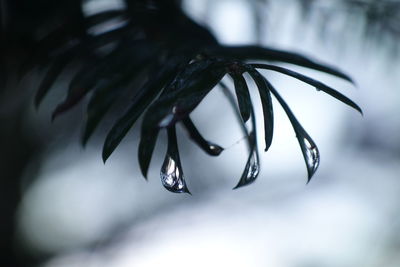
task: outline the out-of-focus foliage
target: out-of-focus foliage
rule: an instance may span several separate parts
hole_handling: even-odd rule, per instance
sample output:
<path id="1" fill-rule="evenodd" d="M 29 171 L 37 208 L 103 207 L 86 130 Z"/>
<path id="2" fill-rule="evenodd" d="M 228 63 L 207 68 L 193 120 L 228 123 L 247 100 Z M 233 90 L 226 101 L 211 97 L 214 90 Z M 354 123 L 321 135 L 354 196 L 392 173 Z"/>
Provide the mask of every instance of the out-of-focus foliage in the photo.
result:
<path id="1" fill-rule="evenodd" d="M 267 151 L 273 140 L 273 110 L 271 96 L 275 97 L 285 110 L 296 133 L 307 167 L 309 180 L 319 166 L 319 152 L 314 142 L 297 120 L 288 106 L 271 84 L 257 69 L 264 69 L 281 73 L 293 77 L 311 85 L 361 112 L 360 108 L 352 101 L 337 91 L 315 80 L 290 70 L 273 65 L 261 64 L 247 64 L 247 60 L 257 60 L 289 63 L 325 72 L 350 81 L 349 77 L 332 67 L 311 60 L 299 54 L 256 46 L 229 47 L 221 45 L 207 29 L 199 25 L 185 15 L 176 1 L 138 1 L 126 0 L 126 10 L 110 10 L 87 16 L 79 11 L 75 23 L 63 23 L 53 29 L 46 31 L 36 44 L 32 54 L 21 69 L 21 74 L 37 66 L 46 70 L 35 99 L 36 106 L 40 104 L 59 76 L 71 66 L 80 66 L 70 80 L 66 98 L 57 106 L 53 113 L 53 119 L 71 108 L 87 96 L 89 97 L 82 140 L 82 144 L 86 143 L 104 117 L 114 106 L 118 99 L 131 98 L 125 112 L 115 123 L 107 135 L 103 149 L 103 160 L 106 161 L 141 115 L 144 114 L 141 139 L 139 147 L 139 161 L 143 175 L 146 176 L 157 139 L 160 130 L 166 129 L 168 134 L 168 147 L 161 173 L 161 179 L 165 187 L 172 192 L 189 192 L 184 179 L 183 171 L 180 161 L 175 129 L 177 123 L 182 122 L 194 142 L 208 154 L 216 156 L 222 152 L 223 148 L 203 138 L 189 115 L 226 74 L 234 81 L 238 107 L 244 129 L 247 120 L 254 115 L 248 88 L 242 73 L 248 73 L 257 85 L 263 110 L 265 137 L 265 151 Z M 259 173 L 257 148 L 255 140 L 255 125 L 248 135 L 250 154 L 242 177 L 237 187 L 253 182 Z"/>
<path id="2" fill-rule="evenodd" d="M 341 16 L 345 15 L 352 19 L 355 15 L 363 18 L 365 22 L 365 33 L 366 37 L 376 41 L 380 41 L 384 38 L 390 37 L 394 41 L 398 41 L 400 37 L 400 0 L 341 0 L 337 1 L 329 0 L 331 1 L 313 0 L 299 0 L 299 3 L 306 17 L 311 15 L 314 12 L 322 15 L 320 20 L 327 19 L 327 15 L 332 19 L 336 14 Z M 324 23 L 320 23 L 322 26 Z"/>
<path id="3" fill-rule="evenodd" d="M 44 28 L 36 34 L 31 55 L 20 68 L 21 75 L 35 67 L 46 71 L 38 90 L 34 101 L 37 106 L 41 103 L 61 74 L 67 70 L 77 69 L 71 78 L 65 99 L 58 104 L 52 115 L 53 119 L 72 108 L 85 97 L 89 97 L 82 140 L 85 145 L 106 114 L 122 100 L 131 99 L 125 102 L 126 111 L 115 123 L 107 135 L 103 149 L 103 160 L 106 161 L 142 114 L 144 114 L 139 149 L 139 161 L 142 173 L 146 177 L 159 131 L 165 129 L 168 134 L 168 147 L 161 173 L 161 179 L 164 186 L 172 192 L 189 192 L 185 182 L 179 154 L 175 129 L 176 124 L 182 122 L 194 142 L 209 155 L 218 156 L 224 148 L 204 139 L 190 118 L 190 114 L 210 91 L 217 86 L 225 75 L 230 76 L 234 82 L 237 101 L 233 104 L 238 107 L 244 130 L 249 119 L 254 116 L 249 92 L 243 74 L 247 72 L 257 85 L 263 111 L 265 143 L 265 152 L 270 147 L 273 137 L 273 117 L 272 94 L 287 113 L 296 133 L 307 168 L 309 181 L 318 168 L 319 162 L 319 152 L 314 142 L 297 120 L 288 106 L 271 84 L 257 69 L 263 69 L 281 73 L 303 81 L 361 112 L 360 108 L 352 101 L 337 91 L 322 83 L 288 69 L 268 64 L 248 64 L 249 60 L 281 62 L 318 70 L 352 82 L 348 76 L 332 67 L 317 62 L 295 53 L 257 46 L 243 46 L 235 47 L 221 45 L 209 31 L 192 20 L 184 14 L 179 1 L 125 0 L 126 9 L 109 10 L 86 16 L 82 11 L 82 4 L 78 1 L 71 3 L 72 15 L 61 21 L 54 27 L 49 29 Z M 253 182 L 259 173 L 258 158 L 255 136 L 254 117 L 252 132 L 247 133 L 250 151 L 248 161 L 237 188 Z"/>

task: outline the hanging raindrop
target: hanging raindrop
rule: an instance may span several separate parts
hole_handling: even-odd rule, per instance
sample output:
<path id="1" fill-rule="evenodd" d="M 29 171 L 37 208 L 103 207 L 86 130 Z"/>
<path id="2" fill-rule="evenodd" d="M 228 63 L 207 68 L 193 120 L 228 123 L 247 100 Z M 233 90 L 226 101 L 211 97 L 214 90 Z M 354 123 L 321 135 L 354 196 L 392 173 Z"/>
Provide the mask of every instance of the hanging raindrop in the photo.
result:
<path id="1" fill-rule="evenodd" d="M 320 161 L 320 156 L 319 151 L 312 139 L 306 136 L 301 137 L 303 138 L 299 138 L 299 140 L 302 150 L 307 167 L 308 173 L 308 182 L 309 182 L 316 171 L 318 169 Z"/>
<path id="2" fill-rule="evenodd" d="M 167 155 L 161 169 L 160 175 L 163 186 L 168 190 L 177 193 L 181 193 L 185 192 L 189 193 L 188 189 L 187 189 L 183 174 L 176 162 L 173 158 Z"/>
<path id="3" fill-rule="evenodd" d="M 286 113 L 291 123 L 296 134 L 296 138 L 297 138 L 304 158 L 307 169 L 308 175 L 308 183 L 317 170 L 319 166 L 320 160 L 320 156 L 319 151 L 315 143 L 309 135 L 304 129 L 298 121 L 287 104 L 274 87 L 270 84 L 269 86 L 271 91 L 274 95 Z"/>
<path id="4" fill-rule="evenodd" d="M 257 148 L 255 132 L 253 130 L 248 136 L 248 146 L 249 144 L 250 153 L 244 170 L 238 184 L 234 187 L 234 189 L 247 185 L 255 181 L 260 171 L 259 156 Z M 254 116 L 252 116 L 253 125 L 255 125 L 254 118 Z"/>
<path id="5" fill-rule="evenodd" d="M 234 108 L 241 127 L 243 132 L 247 136 L 248 145 L 250 153 L 244 170 L 240 179 L 237 185 L 232 189 L 236 189 L 249 184 L 255 181 L 259 173 L 260 169 L 259 158 L 257 146 L 256 133 L 256 124 L 254 112 L 250 101 L 250 116 L 252 124 L 252 130 L 250 133 L 246 127 L 245 123 L 242 119 L 241 113 L 237 108 L 236 104 L 235 99 L 230 92 L 227 86 L 221 83 L 222 88 L 229 101 Z M 237 79 L 235 76 L 232 78 Z"/>
<path id="6" fill-rule="evenodd" d="M 208 152 L 209 154 L 217 156 L 221 154 L 224 149 L 220 146 L 210 142 L 208 142 Z"/>
<path id="7" fill-rule="evenodd" d="M 175 126 L 168 129 L 168 144 L 167 153 L 163 164 L 161 169 L 160 174 L 161 181 L 164 187 L 168 190 L 175 193 L 190 193 L 186 185 L 181 165 L 177 143 L 176 132 Z"/>
<path id="8" fill-rule="evenodd" d="M 241 178 L 239 182 L 234 188 L 235 189 L 250 184 L 255 181 L 259 173 L 260 169 L 259 158 L 258 154 L 257 149 L 253 149 L 253 150 L 250 155 L 247 162 Z"/>
<path id="9" fill-rule="evenodd" d="M 187 117 L 182 120 L 184 126 L 188 132 L 190 136 L 191 139 L 201 148 L 208 154 L 213 156 L 217 156 L 221 154 L 224 149 L 220 146 L 214 143 L 210 142 L 203 138 L 203 137 L 197 129 L 190 117 Z"/>

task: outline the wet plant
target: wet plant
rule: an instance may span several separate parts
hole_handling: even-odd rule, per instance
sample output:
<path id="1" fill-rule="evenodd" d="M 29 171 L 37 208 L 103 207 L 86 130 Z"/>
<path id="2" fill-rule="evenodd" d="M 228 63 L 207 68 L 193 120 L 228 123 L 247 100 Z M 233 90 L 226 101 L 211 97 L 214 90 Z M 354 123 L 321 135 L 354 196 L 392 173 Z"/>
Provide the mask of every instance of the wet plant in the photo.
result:
<path id="1" fill-rule="evenodd" d="M 22 73 L 36 65 L 48 68 L 36 94 L 35 103 L 39 105 L 62 73 L 72 65 L 80 67 L 71 78 L 66 97 L 53 111 L 53 119 L 72 108 L 85 97 L 89 98 L 81 144 L 85 145 L 104 118 L 120 100 L 132 95 L 123 115 L 118 119 L 108 133 L 103 146 L 103 161 L 107 160 L 139 118 L 143 116 L 138 154 L 142 176 L 147 177 L 149 166 L 160 131 L 167 131 L 168 146 L 160 174 L 162 183 L 167 190 L 178 193 L 189 192 L 181 163 L 176 132 L 176 124 L 181 123 L 194 143 L 211 156 L 219 156 L 223 151 L 222 147 L 204 138 L 190 117 L 191 113 L 211 90 L 223 90 L 233 106 L 237 109 L 238 118 L 248 142 L 249 156 L 242 175 L 235 189 L 254 182 L 260 171 L 256 137 L 255 116 L 247 82 L 243 75 L 248 74 L 255 83 L 258 91 L 263 112 L 264 136 L 264 148 L 267 152 L 273 140 L 274 120 L 272 97 L 276 99 L 286 113 L 295 131 L 308 172 L 309 182 L 320 164 L 320 154 L 315 143 L 293 114 L 288 105 L 271 83 L 259 70 L 266 70 L 292 77 L 310 85 L 355 109 L 361 113 L 360 107 L 338 91 L 318 81 L 294 71 L 271 63 L 287 63 L 327 73 L 352 82 L 350 77 L 335 68 L 315 61 L 296 53 L 258 46 L 222 46 L 205 27 L 199 25 L 184 14 L 177 1 L 166 1 L 126 0 L 126 9 L 106 11 L 89 16 L 83 16 L 73 24 L 64 24 L 49 32 L 40 40 L 22 69 Z M 221 81 L 226 76 L 230 77 L 234 85 L 234 96 Z M 251 132 L 245 125 L 251 123 Z"/>

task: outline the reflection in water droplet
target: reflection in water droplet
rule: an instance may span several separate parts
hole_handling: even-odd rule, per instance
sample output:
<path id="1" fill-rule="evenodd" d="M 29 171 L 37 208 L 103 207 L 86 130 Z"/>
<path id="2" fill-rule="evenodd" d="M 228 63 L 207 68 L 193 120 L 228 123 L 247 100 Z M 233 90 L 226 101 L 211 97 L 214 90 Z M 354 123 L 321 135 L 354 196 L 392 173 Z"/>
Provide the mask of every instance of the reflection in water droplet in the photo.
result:
<path id="1" fill-rule="evenodd" d="M 217 156 L 221 154 L 224 149 L 221 146 L 208 142 L 209 148 L 209 152 L 208 152 L 209 154 Z"/>
<path id="2" fill-rule="evenodd" d="M 247 185 L 255 181 L 259 173 L 260 169 L 259 158 L 258 153 L 256 149 L 254 149 L 248 159 L 245 169 L 239 182 L 234 189 Z"/>
<path id="3" fill-rule="evenodd" d="M 174 114 L 172 113 L 167 114 L 160 122 L 159 121 L 158 127 L 162 128 L 167 127 L 171 124 L 174 119 Z"/>
<path id="4" fill-rule="evenodd" d="M 163 186 L 168 190 L 172 192 L 178 193 L 182 193 L 185 192 L 189 193 L 185 183 L 183 174 L 176 162 L 173 158 L 167 155 L 161 169 L 160 175 Z"/>
<path id="5" fill-rule="evenodd" d="M 302 138 L 303 143 L 305 148 L 305 155 L 307 167 L 309 171 L 309 179 L 311 179 L 311 177 L 316 171 L 319 166 L 320 161 L 320 157 L 319 152 L 317 147 L 312 140 L 308 140 L 307 138 Z"/>
<path id="6" fill-rule="evenodd" d="M 259 169 L 260 169 L 258 160 L 258 156 L 256 151 L 253 151 L 249 163 L 249 168 L 247 172 L 246 180 L 250 181 L 251 182 L 255 180 L 259 173 Z"/>

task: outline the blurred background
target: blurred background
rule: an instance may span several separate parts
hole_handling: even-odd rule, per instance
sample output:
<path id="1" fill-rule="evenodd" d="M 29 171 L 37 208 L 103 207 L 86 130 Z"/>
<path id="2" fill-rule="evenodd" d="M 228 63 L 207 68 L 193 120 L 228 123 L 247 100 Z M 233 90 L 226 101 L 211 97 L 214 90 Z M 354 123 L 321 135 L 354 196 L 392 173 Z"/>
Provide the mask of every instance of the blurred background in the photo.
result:
<path id="1" fill-rule="evenodd" d="M 165 136 L 158 142 L 147 182 L 142 178 L 137 161 L 138 127 L 134 128 L 105 165 L 101 159 L 101 148 L 106 131 L 113 123 L 107 120 L 84 150 L 79 143 L 83 104 L 51 123 L 50 117 L 55 101 L 63 92 L 64 82 L 62 78 L 39 111 L 33 107 L 32 100 L 38 78 L 33 75 L 26 77 L 12 90 L 5 90 L 1 98 L 2 147 L 8 152 L 1 155 L 1 174 L 22 176 L 17 189 L 21 193 L 15 218 L 1 218 L 14 221 L 17 231 L 11 243 L 22 259 L 44 267 L 89 266 L 208 266 L 345 267 L 355 266 L 374 267 L 400 267 L 400 139 L 400 67 L 398 57 L 398 45 L 400 38 L 400 1 L 244 0 L 186 0 L 182 2 L 185 12 L 201 24 L 208 26 L 222 44 L 257 44 L 298 52 L 342 69 L 354 79 L 356 85 L 308 69 L 289 67 L 331 85 L 362 106 L 364 117 L 337 101 L 291 78 L 277 74 L 265 73 L 289 104 L 299 120 L 317 144 L 321 153 L 321 164 L 312 181 L 306 185 L 306 169 L 295 134 L 281 109 L 276 108 L 276 130 L 272 147 L 267 153 L 261 152 L 261 172 L 255 184 L 233 191 L 247 160 L 246 144 L 229 103 L 220 90 L 213 90 L 194 112 L 193 117 L 206 137 L 227 148 L 219 158 L 211 158 L 192 144 L 180 128 L 178 132 L 180 150 L 187 183 L 193 195 L 170 193 L 163 188 L 159 180 L 159 169 L 166 149 Z M 91 14 L 104 10 L 124 8 L 124 2 L 116 0 L 89 0 L 84 3 L 84 12 Z M 1 190 L 3 197 L 12 192 L 5 183 Z M 29 97 L 19 97 L 18 90 L 24 90 Z M 257 124 L 262 133 L 262 122 L 258 119 Z M 17 128 L 19 135 L 9 135 Z M 257 104 L 257 114 L 261 113 L 261 106 Z M 253 102 L 257 103 L 257 95 L 253 94 Z"/>

